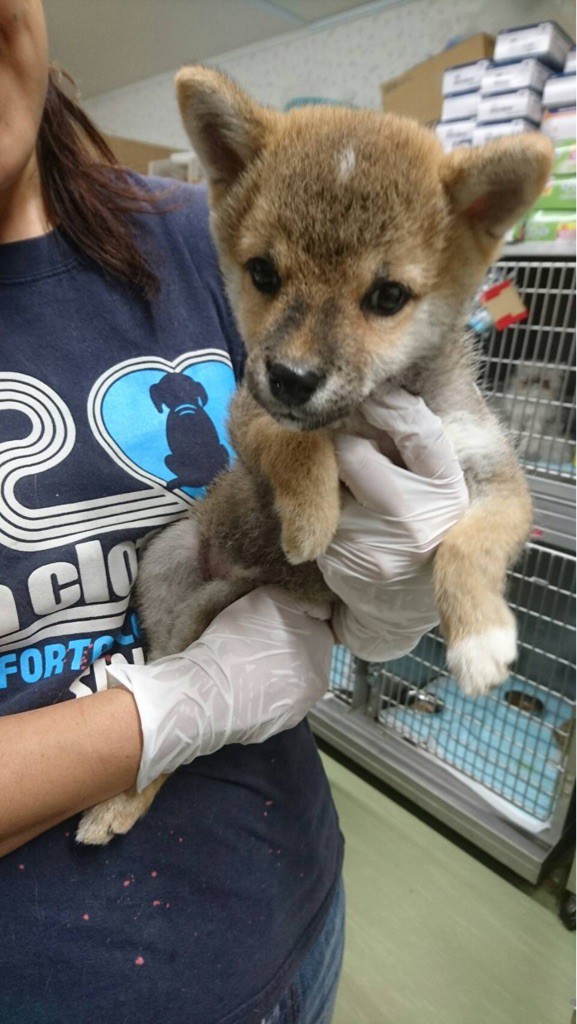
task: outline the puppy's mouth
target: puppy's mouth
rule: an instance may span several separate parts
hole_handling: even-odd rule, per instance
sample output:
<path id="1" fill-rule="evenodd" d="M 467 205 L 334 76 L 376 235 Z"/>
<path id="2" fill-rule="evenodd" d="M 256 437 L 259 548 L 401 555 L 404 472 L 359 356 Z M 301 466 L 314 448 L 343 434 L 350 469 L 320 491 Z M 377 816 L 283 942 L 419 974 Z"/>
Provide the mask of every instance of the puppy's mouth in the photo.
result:
<path id="1" fill-rule="evenodd" d="M 299 395 L 298 400 L 291 399 L 285 400 L 275 396 L 274 386 L 271 388 L 269 379 L 264 375 L 262 380 L 247 367 L 246 383 L 251 394 L 261 407 L 282 426 L 289 430 L 307 432 L 330 426 L 338 426 L 351 412 L 352 404 L 350 400 L 336 394 L 329 384 L 309 398 Z M 329 391 L 329 394 L 323 394 L 322 390 Z"/>
<path id="2" fill-rule="evenodd" d="M 337 426 L 346 419 L 350 411 L 348 407 L 344 407 L 339 411 L 332 411 L 296 414 L 291 412 L 283 412 L 265 407 L 267 412 L 281 425 L 288 429 L 305 432 L 319 429 L 330 426 Z M 261 405 L 260 400 L 255 396 Z"/>

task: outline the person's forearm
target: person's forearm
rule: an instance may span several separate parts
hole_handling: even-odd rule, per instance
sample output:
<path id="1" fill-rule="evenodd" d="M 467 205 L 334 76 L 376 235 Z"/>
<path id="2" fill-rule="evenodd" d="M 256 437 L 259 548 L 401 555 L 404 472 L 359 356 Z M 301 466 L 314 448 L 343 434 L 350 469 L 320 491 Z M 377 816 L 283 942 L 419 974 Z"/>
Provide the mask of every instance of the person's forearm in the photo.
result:
<path id="1" fill-rule="evenodd" d="M 43 831 L 77 813 L 134 785 L 139 767 L 142 745 L 139 717 L 134 699 L 128 691 L 118 688 L 80 699 L 0 718 L 0 857 Z"/>

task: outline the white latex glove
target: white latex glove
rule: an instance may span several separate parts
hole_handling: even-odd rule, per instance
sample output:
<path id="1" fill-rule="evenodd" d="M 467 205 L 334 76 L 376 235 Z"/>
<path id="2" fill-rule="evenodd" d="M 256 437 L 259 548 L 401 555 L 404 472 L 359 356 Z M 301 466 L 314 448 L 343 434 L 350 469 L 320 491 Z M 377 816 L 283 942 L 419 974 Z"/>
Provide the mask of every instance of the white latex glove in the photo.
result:
<path id="1" fill-rule="evenodd" d="M 133 693 L 141 721 L 144 744 L 136 787 L 140 791 L 161 774 L 168 773 L 202 755 L 210 754 L 229 743 L 253 744 L 298 724 L 327 689 L 334 639 L 328 624 L 320 618 L 330 616 L 330 606 L 321 608 L 297 601 L 277 587 L 261 587 L 234 603 L 217 616 L 200 638 L 182 653 L 143 666 L 111 664 L 107 669 L 109 687 L 121 685 Z"/>
<path id="2" fill-rule="evenodd" d="M 432 555 L 448 531 L 461 519 L 468 507 L 468 492 L 455 452 L 439 420 L 420 399 L 398 388 L 365 403 L 362 410 L 367 421 L 392 439 L 407 469 L 396 465 L 378 451 L 376 442 L 341 434 L 336 443 L 340 477 L 347 486 L 339 528 L 328 550 L 317 562 L 328 585 L 341 600 L 333 615 L 333 628 L 343 644 L 363 660 L 380 661 L 400 657 L 412 649 L 423 635 L 439 621 L 433 598 L 432 575 Z"/>

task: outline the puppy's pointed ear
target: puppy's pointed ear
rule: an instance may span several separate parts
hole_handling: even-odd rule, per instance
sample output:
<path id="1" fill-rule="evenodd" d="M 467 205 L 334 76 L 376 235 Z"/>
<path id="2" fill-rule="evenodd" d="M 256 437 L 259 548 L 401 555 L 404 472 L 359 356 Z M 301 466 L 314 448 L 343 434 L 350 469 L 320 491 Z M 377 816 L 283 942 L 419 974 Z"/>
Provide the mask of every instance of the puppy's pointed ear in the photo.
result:
<path id="1" fill-rule="evenodd" d="M 510 227 L 532 206 L 544 189 L 551 170 L 553 149 L 548 139 L 540 133 L 532 132 L 498 140 L 481 147 L 458 149 L 444 158 L 441 165 L 441 179 L 448 195 L 454 212 L 464 219 L 480 238 L 489 244 L 498 242 Z"/>
<path id="2" fill-rule="evenodd" d="M 228 188 L 257 156 L 264 146 L 276 115 L 258 104 L 225 75 L 212 69 L 200 66 L 190 66 L 181 68 L 176 77 L 176 91 L 182 117 L 187 133 L 212 185 L 221 188 Z"/>

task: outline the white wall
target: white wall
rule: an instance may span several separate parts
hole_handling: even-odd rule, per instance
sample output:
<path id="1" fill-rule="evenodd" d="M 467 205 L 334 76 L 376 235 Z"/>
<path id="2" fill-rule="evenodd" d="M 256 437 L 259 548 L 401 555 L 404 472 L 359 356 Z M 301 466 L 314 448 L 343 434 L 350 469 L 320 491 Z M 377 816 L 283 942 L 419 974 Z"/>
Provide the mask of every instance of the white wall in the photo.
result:
<path id="1" fill-rule="evenodd" d="M 573 37 L 575 20 L 574 0 L 409 0 L 398 6 L 334 23 L 320 30 L 310 29 L 292 33 L 211 59 L 205 63 L 221 67 L 262 102 L 279 108 L 294 96 L 313 95 L 375 108 L 380 106 L 379 84 L 445 47 L 449 40 L 483 31 L 495 33 L 502 28 L 550 19 L 557 20 Z M 173 72 L 145 80 L 88 101 L 85 108 L 106 133 L 181 148 L 188 147 L 173 95 Z"/>

